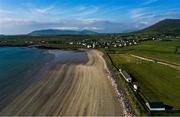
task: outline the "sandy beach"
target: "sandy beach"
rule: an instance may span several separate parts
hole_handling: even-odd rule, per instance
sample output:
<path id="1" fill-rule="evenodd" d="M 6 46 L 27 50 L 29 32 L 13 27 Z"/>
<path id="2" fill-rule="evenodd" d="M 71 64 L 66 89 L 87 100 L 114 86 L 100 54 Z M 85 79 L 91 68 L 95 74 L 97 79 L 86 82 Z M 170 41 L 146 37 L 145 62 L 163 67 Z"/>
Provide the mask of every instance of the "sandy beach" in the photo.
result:
<path id="1" fill-rule="evenodd" d="M 106 64 L 103 58 L 103 53 L 96 50 L 86 50 L 88 57 L 88 61 L 85 63 L 65 63 L 67 62 L 61 63 L 56 63 L 51 69 L 46 72 L 45 78 L 40 78 L 43 79 L 33 83 L 22 93 L 18 96 L 10 103 L 0 111 L 0 115 L 35 115 L 40 116 L 38 115 L 46 116 L 44 115 L 55 116 L 65 115 L 72 116 L 70 115 L 77 116 L 96 116 L 100 115 L 103 116 L 107 116 L 124 115 L 122 104 L 119 101 L 110 80 L 108 78 L 109 74 L 107 70 Z"/>

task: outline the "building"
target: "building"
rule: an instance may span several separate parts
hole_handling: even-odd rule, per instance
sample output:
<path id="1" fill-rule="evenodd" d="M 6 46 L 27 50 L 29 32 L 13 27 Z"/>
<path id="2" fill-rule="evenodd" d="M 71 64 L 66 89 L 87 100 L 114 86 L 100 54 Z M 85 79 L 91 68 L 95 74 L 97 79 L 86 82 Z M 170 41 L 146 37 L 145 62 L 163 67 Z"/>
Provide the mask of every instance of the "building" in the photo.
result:
<path id="1" fill-rule="evenodd" d="M 92 46 L 91 45 L 87 45 L 87 48 L 91 48 Z"/>
<path id="2" fill-rule="evenodd" d="M 122 76 L 124 77 L 127 82 L 131 82 L 132 80 L 131 76 L 124 70 L 122 71 L 121 72 Z"/>
<path id="3" fill-rule="evenodd" d="M 164 106 L 163 102 L 147 102 L 146 105 L 149 109 L 151 111 L 165 111 L 165 104 Z"/>
<path id="4" fill-rule="evenodd" d="M 70 45 L 73 45 L 73 42 L 69 42 Z"/>
<path id="5" fill-rule="evenodd" d="M 133 84 L 133 88 L 135 92 L 136 90 L 137 92 L 138 88 L 137 84 Z"/>

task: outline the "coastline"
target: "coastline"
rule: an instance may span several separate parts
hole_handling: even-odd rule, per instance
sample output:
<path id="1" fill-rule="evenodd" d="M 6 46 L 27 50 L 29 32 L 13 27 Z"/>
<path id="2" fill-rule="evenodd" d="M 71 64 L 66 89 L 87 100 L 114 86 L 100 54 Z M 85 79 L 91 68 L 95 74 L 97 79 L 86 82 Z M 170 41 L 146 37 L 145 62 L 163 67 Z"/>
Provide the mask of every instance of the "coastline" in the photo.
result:
<path id="1" fill-rule="evenodd" d="M 34 48 L 42 49 L 49 50 L 61 50 L 74 51 L 81 51 L 82 48 L 68 48 L 58 47 L 54 47 L 42 45 L 29 45 L 23 44 L 25 45 L 0 45 L 0 49 L 2 47 L 21 47 Z"/>
<path id="2" fill-rule="evenodd" d="M 1 86 L 0 95 L 0 110 L 1 110 L 5 107 L 18 96 L 23 92 L 32 84 L 39 81 L 44 77 L 46 72 L 50 69 L 51 66 L 53 66 L 52 62 L 53 58 L 53 55 L 51 54 L 47 54 L 49 53 L 44 51 L 44 57 L 40 59 L 42 60 L 38 62 L 36 61 L 38 63 L 31 64 L 31 66 L 28 65 L 27 68 L 22 71 L 21 70 L 16 73 L 16 71 L 13 71 L 15 75 L 15 76 L 10 75 L 12 76 L 11 77 L 3 78 L 1 81 L 1 83 L 0 88 Z M 16 64 L 18 65 L 17 68 L 21 66 L 20 64 Z M 23 49 L 26 49 L 28 47 L 23 47 Z M 12 47 L 7 47 L 10 48 Z M 18 48 L 20 47 L 15 47 Z"/>
<path id="3" fill-rule="evenodd" d="M 110 82 L 107 77 L 107 72 L 103 71 L 108 68 L 106 68 L 104 63 L 101 59 L 102 54 L 98 51 L 94 50 L 86 50 L 88 57 L 88 61 L 81 61 L 77 63 L 77 61 L 73 61 L 69 64 L 65 62 L 51 62 L 56 64 L 52 65 L 46 72 L 43 77 L 37 82 L 32 83 L 25 91 L 18 96 L 0 112 L 0 115 L 36 115 L 43 116 L 47 115 L 52 116 L 52 115 L 56 116 L 61 115 L 95 115 L 102 115 L 100 116 L 107 115 L 111 116 L 120 115 L 124 115 L 123 108 L 119 102 L 116 94 Z M 68 59 L 71 61 L 72 59 Z"/>

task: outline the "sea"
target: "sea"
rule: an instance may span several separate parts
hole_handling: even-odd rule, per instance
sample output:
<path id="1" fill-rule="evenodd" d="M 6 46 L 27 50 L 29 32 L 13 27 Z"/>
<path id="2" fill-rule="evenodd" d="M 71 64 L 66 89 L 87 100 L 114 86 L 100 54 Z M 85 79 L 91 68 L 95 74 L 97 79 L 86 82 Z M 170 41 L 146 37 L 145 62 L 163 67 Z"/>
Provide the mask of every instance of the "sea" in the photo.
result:
<path id="1" fill-rule="evenodd" d="M 30 86 L 33 82 L 37 82 L 43 79 L 43 77 L 53 65 L 54 64 L 64 64 L 68 63 L 70 64 L 85 63 L 88 61 L 88 57 L 86 52 L 82 51 L 74 51 L 54 50 L 40 49 L 36 48 L 20 47 L 0 47 L 0 110 L 10 103 L 20 94 Z"/>
<path id="2" fill-rule="evenodd" d="M 16 96 L 24 91 L 28 85 L 37 80 L 37 77 L 36 77 L 41 69 L 41 68 L 45 68 L 51 59 L 52 61 L 53 56 L 46 51 L 41 49 L 34 48 L 18 47 L 0 47 L 0 109 L 5 106 L 5 104 L 9 103 Z"/>

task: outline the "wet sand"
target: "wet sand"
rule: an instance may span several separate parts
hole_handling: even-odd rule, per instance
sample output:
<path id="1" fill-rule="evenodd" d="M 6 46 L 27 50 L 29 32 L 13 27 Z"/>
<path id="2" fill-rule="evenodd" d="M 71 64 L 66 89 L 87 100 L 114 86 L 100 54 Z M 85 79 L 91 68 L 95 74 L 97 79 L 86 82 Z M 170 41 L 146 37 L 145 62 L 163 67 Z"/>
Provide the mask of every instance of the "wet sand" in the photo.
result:
<path id="1" fill-rule="evenodd" d="M 46 74 L 45 78 L 36 82 L 31 84 L 25 91 L 18 96 L 10 103 L 4 108 L 0 111 L 0 115 L 40 115 L 44 116 L 46 115 L 53 116 L 57 116 L 62 115 L 64 116 L 69 115 L 78 116 L 76 115 L 82 116 L 80 115 L 96 116 L 100 115 L 103 116 L 107 116 L 124 115 L 122 105 L 119 101 L 115 92 L 115 90 L 111 84 L 111 82 L 108 78 L 109 74 L 108 75 L 106 64 L 102 56 L 103 54 L 96 50 L 87 50 L 88 61 L 84 63 L 73 62 L 67 63 L 69 62 L 59 62 L 54 65 Z"/>

